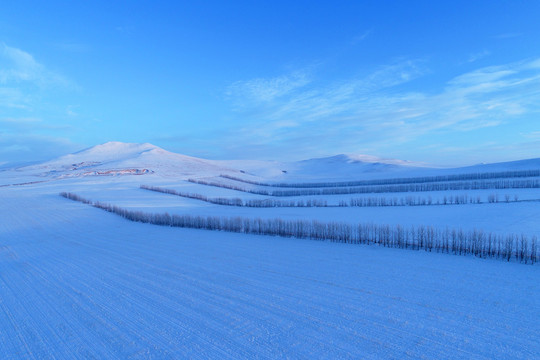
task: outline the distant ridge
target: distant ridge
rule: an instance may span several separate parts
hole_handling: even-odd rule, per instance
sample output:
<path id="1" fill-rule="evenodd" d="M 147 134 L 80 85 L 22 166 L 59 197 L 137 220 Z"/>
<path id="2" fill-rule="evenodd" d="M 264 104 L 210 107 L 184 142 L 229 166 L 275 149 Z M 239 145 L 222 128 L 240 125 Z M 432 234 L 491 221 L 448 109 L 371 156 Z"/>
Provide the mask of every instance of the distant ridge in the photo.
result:
<path id="1" fill-rule="evenodd" d="M 260 181 L 264 179 L 275 182 L 314 182 L 363 180 L 431 176 L 444 176 L 453 174 L 529 170 L 540 169 L 540 158 L 490 164 L 483 164 L 457 168 L 441 168 L 429 167 L 422 163 L 396 159 L 386 159 L 374 156 L 361 154 L 343 154 L 327 157 L 288 162 L 249 160 L 208 160 L 171 152 L 149 143 L 127 143 L 111 141 L 81 150 L 77 152 L 59 157 L 53 160 L 19 168 L 29 174 L 59 178 L 79 176 L 116 175 L 155 175 L 181 179 L 188 177 L 215 177 L 221 175 L 240 176 L 253 181 Z"/>
<path id="2" fill-rule="evenodd" d="M 428 166 L 423 163 L 410 161 L 408 160 L 393 159 L 383 158 L 375 156 L 362 154 L 339 154 L 334 156 L 310 159 L 302 161 L 312 161 L 335 162 L 355 163 L 376 164 L 398 165 L 401 166 L 426 167 Z"/>

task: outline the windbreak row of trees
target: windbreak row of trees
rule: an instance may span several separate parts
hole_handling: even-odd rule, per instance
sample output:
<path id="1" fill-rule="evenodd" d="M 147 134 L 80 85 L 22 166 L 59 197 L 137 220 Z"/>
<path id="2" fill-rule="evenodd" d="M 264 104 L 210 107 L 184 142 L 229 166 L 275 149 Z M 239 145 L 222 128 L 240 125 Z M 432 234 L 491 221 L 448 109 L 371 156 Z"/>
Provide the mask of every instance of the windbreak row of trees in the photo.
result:
<path id="1" fill-rule="evenodd" d="M 293 196 L 328 195 L 358 194 L 373 193 L 421 192 L 436 191 L 465 190 L 497 189 L 522 188 L 540 188 L 540 180 L 535 179 L 487 180 L 456 182 L 429 183 L 394 185 L 388 185 L 353 187 L 327 188 L 315 189 L 297 189 L 287 190 L 249 189 L 242 186 L 201 179 L 190 179 L 188 181 L 194 183 L 209 186 L 224 188 L 258 195 L 282 197 Z"/>
<path id="2" fill-rule="evenodd" d="M 374 244 L 387 247 L 438 252 L 460 255 L 471 255 L 483 258 L 493 258 L 532 264 L 538 261 L 538 242 L 536 236 L 530 238 L 525 235 L 500 235 L 477 230 L 467 231 L 460 229 L 437 229 L 431 226 L 416 226 L 405 227 L 400 225 L 352 224 L 341 222 L 326 222 L 303 220 L 292 220 L 231 217 L 179 215 L 171 215 L 167 213 L 155 214 L 129 210 L 114 205 L 91 201 L 72 193 L 64 192 L 59 195 L 72 200 L 79 201 L 118 215 L 132 221 L 167 226 L 224 231 L 251 234 L 267 235 L 329 241 L 353 244 Z"/>
<path id="3" fill-rule="evenodd" d="M 342 205 L 345 206 L 357 207 L 390 206 L 418 206 L 441 205 L 451 205 L 474 204 L 482 204 L 483 202 L 480 196 L 470 197 L 467 195 L 444 195 L 442 198 L 434 200 L 431 196 L 425 197 L 419 197 L 409 196 L 398 198 L 394 197 L 390 198 L 384 197 L 372 197 L 354 198 L 349 200 L 348 205 Z M 498 194 L 490 194 L 487 199 L 489 203 L 498 203 L 500 198 Z M 504 195 L 504 202 L 518 202 L 518 196 Z"/>
<path id="4" fill-rule="evenodd" d="M 289 200 L 267 199 L 251 199 L 211 197 L 196 193 L 188 193 L 176 191 L 177 190 L 145 185 L 139 187 L 143 189 L 207 202 L 213 204 L 230 206 L 263 208 L 278 207 L 375 207 L 398 206 L 417 206 L 440 205 L 481 204 L 482 200 L 479 196 L 475 197 L 470 197 L 467 195 L 446 195 L 440 199 L 433 200 L 431 196 L 425 197 L 420 197 L 408 196 L 399 198 L 375 197 L 354 198 L 349 200 L 342 200 L 335 204 L 328 204 L 328 200 L 318 199 L 305 199 Z M 499 202 L 500 198 L 498 194 L 490 194 L 487 199 L 489 203 Z M 517 195 L 511 196 L 506 194 L 503 198 L 505 202 L 518 201 Z"/>
<path id="5" fill-rule="evenodd" d="M 221 177 L 240 182 L 261 186 L 291 188 L 312 188 L 335 187 L 348 187 L 355 186 L 378 185 L 406 184 L 419 183 L 455 181 L 509 178 L 537 177 L 540 176 L 540 170 L 523 170 L 519 171 L 490 172 L 482 173 L 473 173 L 448 175 L 417 177 L 381 179 L 335 182 L 301 183 L 272 183 L 255 181 L 241 178 L 225 174 L 220 175 Z"/>
<path id="6" fill-rule="evenodd" d="M 339 206 L 337 205 L 328 205 L 327 200 L 317 199 L 280 200 L 274 199 L 243 199 L 239 198 L 209 197 L 201 194 L 181 192 L 171 189 L 145 185 L 141 185 L 140 188 L 143 189 L 193 199 L 199 200 L 214 204 L 220 205 L 246 207 L 268 208 L 271 207 L 320 207 Z"/>
<path id="7" fill-rule="evenodd" d="M 31 185 L 46 182 L 51 180 L 40 180 L 38 181 L 33 181 L 21 183 L 9 184 L 4 184 L 0 185 L 0 187 L 18 186 L 29 185 Z"/>

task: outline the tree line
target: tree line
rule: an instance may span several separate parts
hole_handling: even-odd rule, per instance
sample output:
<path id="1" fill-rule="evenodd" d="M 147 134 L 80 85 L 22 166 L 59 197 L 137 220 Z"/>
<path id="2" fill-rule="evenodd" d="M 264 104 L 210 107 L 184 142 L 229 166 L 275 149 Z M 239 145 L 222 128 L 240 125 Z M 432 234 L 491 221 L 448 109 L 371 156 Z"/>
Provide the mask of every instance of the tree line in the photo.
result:
<path id="1" fill-rule="evenodd" d="M 202 185 L 218 187 L 233 190 L 260 195 L 280 197 L 297 196 L 326 195 L 361 194 L 370 193 L 386 193 L 409 192 L 447 191 L 452 190 L 473 190 L 494 189 L 527 188 L 540 188 L 540 180 L 534 179 L 518 180 L 514 179 L 496 180 L 486 180 L 453 182 L 431 183 L 408 184 L 396 185 L 387 185 L 352 187 L 327 188 L 315 189 L 296 189 L 282 190 L 260 189 L 262 188 L 251 189 L 237 185 L 201 179 L 195 179 L 191 178 L 187 181 Z"/>
<path id="2" fill-rule="evenodd" d="M 219 205 L 246 207 L 268 208 L 271 207 L 330 207 L 338 205 L 328 205 L 328 200 L 318 199 L 279 200 L 275 199 L 242 199 L 237 197 L 233 198 L 215 197 L 209 197 L 202 194 L 181 192 L 171 189 L 164 188 L 146 185 L 141 185 L 140 188 L 143 189 L 197 200 Z"/>
<path id="3" fill-rule="evenodd" d="M 473 197 L 466 195 L 446 195 L 440 199 L 433 200 L 431 196 L 425 197 L 420 197 L 408 196 L 399 198 L 395 197 L 390 198 L 384 197 L 371 197 L 355 198 L 347 200 L 342 200 L 335 204 L 328 204 L 328 200 L 318 199 L 305 199 L 289 200 L 267 199 L 250 199 L 215 197 L 209 197 L 202 194 L 181 192 L 171 189 L 146 185 L 141 185 L 140 188 L 143 189 L 202 201 L 219 205 L 245 207 L 265 208 L 278 207 L 375 207 L 398 206 L 418 206 L 441 205 L 482 204 L 481 196 Z M 490 203 L 499 202 L 499 194 L 490 194 L 486 200 Z M 518 196 L 504 195 L 504 202 L 518 202 Z"/>
<path id="4" fill-rule="evenodd" d="M 378 185 L 413 184 L 414 183 L 442 182 L 451 181 L 476 180 L 490 179 L 507 178 L 540 177 L 540 170 L 523 170 L 519 171 L 514 171 L 475 173 L 417 177 L 364 180 L 333 182 L 303 183 L 273 183 L 250 180 L 221 173 L 220 177 L 240 182 L 261 186 L 288 188 L 312 188 L 335 187 L 348 187 L 355 186 Z"/>
<path id="5" fill-rule="evenodd" d="M 72 193 L 63 192 L 59 194 L 68 199 L 75 200 L 118 215 L 132 221 L 166 226 L 224 231 L 251 234 L 290 237 L 354 244 L 374 244 L 391 248 L 409 249 L 460 255 L 470 255 L 482 258 L 491 258 L 533 264 L 538 261 L 538 242 L 536 236 L 529 237 L 523 234 L 519 236 L 514 234 L 503 235 L 484 232 L 480 230 L 465 231 L 461 229 L 438 229 L 431 226 L 415 226 L 405 227 L 400 225 L 354 224 L 342 222 L 324 222 L 313 220 L 285 220 L 277 218 L 271 219 L 213 216 L 173 215 L 166 213 L 156 214 L 130 210 L 113 205 L 89 200 Z"/>

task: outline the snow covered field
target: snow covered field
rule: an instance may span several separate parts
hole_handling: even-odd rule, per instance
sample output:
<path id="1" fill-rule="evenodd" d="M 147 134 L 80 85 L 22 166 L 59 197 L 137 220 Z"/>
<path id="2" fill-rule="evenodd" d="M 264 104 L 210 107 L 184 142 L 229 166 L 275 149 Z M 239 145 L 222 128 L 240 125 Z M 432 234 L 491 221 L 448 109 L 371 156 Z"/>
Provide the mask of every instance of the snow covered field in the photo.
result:
<path id="1" fill-rule="evenodd" d="M 210 196 L 228 195 L 232 190 L 213 188 L 184 182 L 190 176 L 244 175 L 238 169 L 254 172 L 265 167 L 265 162 L 215 162 L 172 154 L 150 146 L 112 143 L 42 165 L 0 172 L 0 228 L 0 359 L 94 358 L 99 359 L 136 358 L 232 358 L 320 358 L 533 359 L 540 353 L 540 266 L 442 254 L 286 238 L 165 227 L 127 221 L 116 215 L 57 196 L 62 190 L 132 209 L 182 214 L 309 219 L 460 227 L 540 236 L 540 202 L 530 201 L 453 205 L 344 208 L 253 208 L 222 206 L 139 189 L 140 184 L 187 187 Z M 306 179 L 330 178 L 331 166 L 320 166 L 318 175 L 315 161 L 287 167 L 289 173 L 309 168 Z M 540 200 L 540 189 L 507 189 L 522 200 Z M 269 179 L 283 179 L 282 164 L 268 163 L 263 173 Z M 115 172 L 116 176 L 99 174 L 109 170 L 148 169 L 141 176 L 134 171 Z M 489 196 L 490 189 L 469 191 L 469 196 Z M 338 163 L 340 177 L 346 175 L 347 163 Z M 487 169 L 513 169 L 511 165 L 489 165 Z M 408 172 L 393 165 L 387 174 Z M 530 160 L 529 167 L 538 169 L 538 160 Z M 354 180 L 363 174 L 350 168 Z M 341 199 L 343 195 L 331 195 L 329 201 Z M 514 168 L 528 168 L 521 161 Z M 364 171 L 371 166 L 364 163 L 359 167 Z M 44 181 L 20 186 L 11 184 Z M 437 171 L 421 169 L 422 173 Z"/>

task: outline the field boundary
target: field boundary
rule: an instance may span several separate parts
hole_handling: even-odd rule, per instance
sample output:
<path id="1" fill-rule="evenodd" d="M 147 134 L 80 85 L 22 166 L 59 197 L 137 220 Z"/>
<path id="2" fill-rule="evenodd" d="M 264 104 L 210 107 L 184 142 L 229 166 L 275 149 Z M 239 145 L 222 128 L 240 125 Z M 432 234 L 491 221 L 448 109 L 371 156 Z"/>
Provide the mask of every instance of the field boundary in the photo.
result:
<path id="1" fill-rule="evenodd" d="M 173 215 L 166 213 L 156 214 L 130 210 L 110 204 L 90 200 L 73 193 L 62 192 L 59 195 L 65 198 L 83 203 L 118 215 L 132 221 L 157 225 L 176 227 L 223 231 L 239 233 L 288 237 L 353 244 L 373 244 L 386 247 L 444 253 L 458 255 L 470 255 L 481 258 L 489 258 L 533 264 L 539 260 L 537 236 L 509 234 L 505 236 L 476 230 L 466 231 L 459 229 L 437 229 L 431 226 L 414 226 L 406 227 L 399 225 L 358 224 L 354 225 L 341 222 L 322 222 L 314 220 L 293 220 L 211 216 Z"/>

